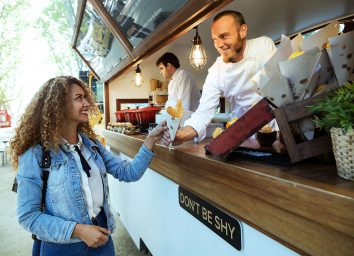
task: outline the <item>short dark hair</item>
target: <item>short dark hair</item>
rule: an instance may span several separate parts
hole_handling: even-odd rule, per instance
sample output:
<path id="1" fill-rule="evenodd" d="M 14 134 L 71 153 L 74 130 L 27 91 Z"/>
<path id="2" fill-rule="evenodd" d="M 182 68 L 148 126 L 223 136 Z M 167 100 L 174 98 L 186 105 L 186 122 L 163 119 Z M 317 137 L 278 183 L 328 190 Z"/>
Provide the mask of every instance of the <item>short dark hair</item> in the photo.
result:
<path id="1" fill-rule="evenodd" d="M 242 25 L 246 24 L 243 15 L 239 12 L 230 10 L 226 10 L 226 11 L 221 12 L 214 17 L 213 22 L 215 22 L 221 18 L 225 16 L 232 16 L 237 24 L 241 26 Z"/>
<path id="2" fill-rule="evenodd" d="M 178 58 L 174 54 L 170 52 L 165 52 L 161 57 L 160 56 L 156 62 L 156 66 L 158 67 L 161 63 L 165 66 L 167 66 L 167 63 L 169 63 L 175 67 L 175 68 L 179 68 L 180 66 L 180 64 Z"/>

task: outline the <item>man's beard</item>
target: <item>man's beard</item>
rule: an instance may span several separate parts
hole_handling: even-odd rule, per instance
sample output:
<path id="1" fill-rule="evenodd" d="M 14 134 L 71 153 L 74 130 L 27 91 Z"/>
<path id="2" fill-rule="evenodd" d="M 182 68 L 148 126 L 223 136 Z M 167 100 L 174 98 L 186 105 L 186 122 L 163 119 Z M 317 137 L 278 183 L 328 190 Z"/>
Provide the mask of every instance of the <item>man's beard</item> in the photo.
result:
<path id="1" fill-rule="evenodd" d="M 230 51 L 228 55 L 223 56 L 223 59 L 225 63 L 234 62 L 236 62 L 236 60 L 240 55 L 242 53 L 243 47 L 243 42 L 240 40 L 238 43 L 232 46 L 229 51 Z"/>
<path id="2" fill-rule="evenodd" d="M 231 52 L 225 56 L 223 56 L 223 59 L 225 63 L 229 63 L 232 62 L 234 63 L 240 60 L 237 60 L 242 52 L 243 48 L 243 41 L 241 38 L 239 31 L 238 30 L 237 37 L 237 41 L 235 44 L 231 46 L 229 51 Z"/>

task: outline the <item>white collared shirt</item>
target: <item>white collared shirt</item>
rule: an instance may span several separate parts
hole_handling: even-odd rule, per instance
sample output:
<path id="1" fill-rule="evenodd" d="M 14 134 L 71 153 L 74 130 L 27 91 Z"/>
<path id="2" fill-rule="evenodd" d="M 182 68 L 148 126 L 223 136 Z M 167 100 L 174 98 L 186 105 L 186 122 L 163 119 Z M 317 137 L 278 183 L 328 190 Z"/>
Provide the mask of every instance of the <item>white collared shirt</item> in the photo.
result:
<path id="1" fill-rule="evenodd" d="M 192 114 L 191 118 L 186 121 L 184 125 L 193 127 L 197 132 L 199 141 L 203 140 L 206 135 L 206 129 L 214 115 L 219 102 L 220 97 L 223 96 L 231 103 L 232 117 L 240 117 L 262 98 L 256 92 L 256 84 L 252 81 L 252 77 L 263 68 L 264 64 L 266 63 L 276 50 L 274 43 L 270 38 L 264 37 L 260 37 L 255 39 L 247 40 L 242 60 L 235 63 L 224 63 L 223 59 L 220 55 L 209 69 L 207 77 L 203 86 L 203 91 L 198 109 Z"/>
<path id="2" fill-rule="evenodd" d="M 165 109 L 169 106 L 175 107 L 177 100 L 181 99 L 184 110 L 191 111 L 195 111 L 199 105 L 200 93 L 199 89 L 190 74 L 182 68 L 178 68 L 173 75 L 171 80 L 168 85 L 168 99 L 165 105 Z"/>
<path id="3" fill-rule="evenodd" d="M 83 192 L 87 208 L 90 218 L 97 216 L 103 206 L 104 200 L 103 186 L 102 179 L 100 172 L 98 168 L 94 162 L 91 156 L 90 149 L 82 143 L 82 137 L 78 133 L 79 142 L 76 144 L 71 144 L 64 139 L 62 139 L 61 146 L 62 149 L 67 152 L 71 152 L 74 158 L 75 162 L 77 166 L 80 170 L 81 181 L 81 185 Z M 90 173 L 90 177 L 88 177 L 82 167 L 79 155 L 75 150 L 74 146 L 78 146 L 82 154 L 91 168 Z"/>

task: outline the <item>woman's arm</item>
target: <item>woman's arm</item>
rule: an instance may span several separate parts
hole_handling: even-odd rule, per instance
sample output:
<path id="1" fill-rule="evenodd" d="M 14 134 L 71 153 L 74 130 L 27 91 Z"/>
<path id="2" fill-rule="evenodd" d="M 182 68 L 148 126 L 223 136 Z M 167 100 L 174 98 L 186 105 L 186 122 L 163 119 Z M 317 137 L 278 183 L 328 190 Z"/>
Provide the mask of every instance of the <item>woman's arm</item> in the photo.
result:
<path id="1" fill-rule="evenodd" d="M 153 148 L 155 144 L 164 134 L 168 133 L 166 125 L 166 122 L 162 122 L 156 127 L 155 127 L 147 137 L 145 141 L 132 161 L 128 161 L 108 151 L 102 144 L 98 144 L 100 148 L 101 156 L 104 162 L 107 172 L 111 174 L 116 178 L 122 181 L 130 182 L 139 180 L 142 176 L 149 165 L 154 155 Z"/>

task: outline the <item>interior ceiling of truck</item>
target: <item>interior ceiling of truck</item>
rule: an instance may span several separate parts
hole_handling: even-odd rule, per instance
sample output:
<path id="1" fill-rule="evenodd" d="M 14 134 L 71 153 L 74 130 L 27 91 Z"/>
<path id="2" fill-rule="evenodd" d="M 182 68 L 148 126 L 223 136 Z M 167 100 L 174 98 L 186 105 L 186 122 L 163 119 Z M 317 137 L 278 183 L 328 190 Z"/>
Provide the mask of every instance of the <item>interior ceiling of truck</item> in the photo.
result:
<path id="1" fill-rule="evenodd" d="M 285 0 L 234 0 L 222 10 L 234 10 L 239 11 L 243 14 L 248 25 L 248 37 L 252 38 L 264 35 L 271 37 L 276 42 L 281 36 L 283 34 L 290 36 L 302 31 L 307 30 L 330 21 L 353 15 L 354 15 L 354 0 L 295 0 L 291 1 Z M 202 29 L 207 29 L 210 31 L 211 18 L 202 23 Z"/>

